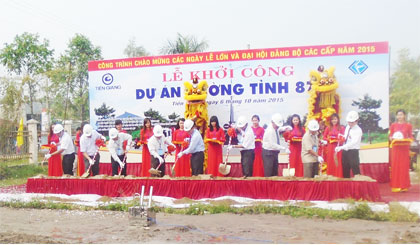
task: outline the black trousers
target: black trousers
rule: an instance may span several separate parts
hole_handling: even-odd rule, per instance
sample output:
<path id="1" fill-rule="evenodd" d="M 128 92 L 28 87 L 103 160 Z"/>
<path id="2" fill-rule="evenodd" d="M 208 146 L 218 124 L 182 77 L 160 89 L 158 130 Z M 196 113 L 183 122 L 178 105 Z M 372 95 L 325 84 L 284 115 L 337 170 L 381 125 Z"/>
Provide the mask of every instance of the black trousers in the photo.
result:
<path id="1" fill-rule="evenodd" d="M 75 158 L 75 153 L 70 153 L 72 154 L 67 154 L 63 156 L 62 165 L 63 172 L 64 174 L 73 175 L 73 165 Z"/>
<path id="2" fill-rule="evenodd" d="M 243 176 L 250 177 L 252 177 L 253 173 L 253 165 L 255 157 L 255 153 L 254 149 L 250 150 L 242 150 L 241 153 L 241 161 Z"/>
<path id="3" fill-rule="evenodd" d="M 95 158 L 94 160 L 94 164 L 91 168 L 92 177 L 99 174 L 99 168 L 100 154 L 98 153 Z M 89 160 L 86 158 L 84 158 L 85 169 L 85 173 L 86 172 L 90 165 Z M 88 156 L 92 159 L 95 157 L 93 156 Z"/>
<path id="4" fill-rule="evenodd" d="M 343 177 L 346 178 L 350 178 L 350 168 L 352 171 L 354 176 L 355 175 L 360 174 L 360 165 L 359 150 L 355 149 L 351 150 L 343 150 L 342 155 L 342 159 Z"/>
<path id="5" fill-rule="evenodd" d="M 201 174 L 203 174 L 204 155 L 204 152 L 201 151 L 201 152 L 192 153 L 191 156 L 190 160 L 191 164 L 192 174 L 194 176 Z"/>
<path id="6" fill-rule="evenodd" d="M 164 159 L 164 161 L 161 165 L 157 170 L 160 170 L 161 172 L 161 174 L 159 175 L 153 175 L 152 173 L 152 177 L 163 177 L 165 174 L 165 160 L 163 155 L 160 156 Z M 160 163 L 158 158 L 156 158 L 153 156 L 151 156 L 151 167 L 155 169 L 159 166 Z"/>
<path id="7" fill-rule="evenodd" d="M 115 176 L 113 175 L 118 175 L 119 170 L 120 166 L 118 162 L 113 159 L 113 157 L 111 157 L 112 171 L 112 175 Z M 127 174 L 126 175 L 127 164 L 125 164 L 123 169 L 122 170 L 121 175 L 122 175 L 126 176 Z M 125 154 L 121 155 L 119 155 L 118 158 L 122 161 L 124 160 Z"/>
<path id="8" fill-rule="evenodd" d="M 267 177 L 274 176 L 278 176 L 278 157 L 279 151 L 263 149 L 262 154 L 264 169 L 264 176 Z"/>

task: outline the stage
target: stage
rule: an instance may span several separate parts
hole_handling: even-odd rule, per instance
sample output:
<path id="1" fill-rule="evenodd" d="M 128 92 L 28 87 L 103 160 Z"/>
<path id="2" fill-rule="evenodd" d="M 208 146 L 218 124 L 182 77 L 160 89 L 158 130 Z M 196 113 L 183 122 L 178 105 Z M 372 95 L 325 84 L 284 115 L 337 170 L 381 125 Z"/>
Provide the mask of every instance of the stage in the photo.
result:
<path id="1" fill-rule="evenodd" d="M 105 196 L 116 197 L 131 196 L 135 193 L 139 193 L 142 185 L 145 185 L 148 194 L 149 187 L 153 185 L 153 195 L 158 196 L 165 196 L 179 199 L 184 197 L 192 199 L 213 198 L 224 196 L 235 196 L 259 199 L 292 200 L 305 200 L 309 201 L 316 200 L 329 201 L 350 198 L 357 200 L 363 200 L 376 202 L 381 200 L 378 184 L 376 181 L 366 181 L 340 180 L 331 181 L 310 179 L 311 180 L 300 180 L 293 177 L 281 180 L 263 179 L 247 179 L 225 178 L 204 180 L 186 179 L 175 179 L 141 178 L 131 179 L 115 178 L 109 177 L 104 179 L 54 178 L 29 178 L 27 184 L 26 192 L 31 193 L 49 193 L 73 195 L 74 194 L 95 194 Z"/>

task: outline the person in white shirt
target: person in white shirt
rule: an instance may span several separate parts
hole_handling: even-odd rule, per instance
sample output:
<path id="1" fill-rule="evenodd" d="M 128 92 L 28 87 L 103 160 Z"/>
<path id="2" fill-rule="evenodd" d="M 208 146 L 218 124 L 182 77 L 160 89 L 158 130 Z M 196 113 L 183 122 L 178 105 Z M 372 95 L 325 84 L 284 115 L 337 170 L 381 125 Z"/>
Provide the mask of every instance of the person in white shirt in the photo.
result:
<path id="1" fill-rule="evenodd" d="M 73 175 L 73 163 L 75 159 L 75 149 L 70 135 L 66 132 L 64 132 L 64 127 L 60 124 L 56 124 L 54 127 L 53 131 L 59 138 L 59 142 L 58 146 L 57 151 L 54 152 L 50 154 L 46 154 L 44 158 L 48 159 L 52 156 L 57 154 L 61 154 L 63 156 L 62 163 L 63 174 Z"/>
<path id="2" fill-rule="evenodd" d="M 83 128 L 83 133 L 80 139 L 80 150 L 82 153 L 84 157 L 85 170 L 86 172 L 90 165 L 92 165 L 91 169 L 92 171 L 92 175 L 94 176 L 99 174 L 99 163 L 100 157 L 99 150 L 99 146 L 96 145 L 96 142 L 99 138 L 106 142 L 106 138 L 100 134 L 95 130 L 94 131 L 92 127 L 90 124 L 86 124 Z"/>
<path id="3" fill-rule="evenodd" d="M 255 151 L 254 153 L 255 145 L 255 136 L 251 127 L 246 120 L 245 116 L 240 116 L 237 123 L 236 128 L 239 132 L 238 137 L 238 145 L 231 145 L 230 148 L 240 148 L 241 156 L 241 161 L 243 176 L 248 177 L 252 177 L 253 173 L 253 165 L 255 157 Z"/>
<path id="4" fill-rule="evenodd" d="M 171 145 L 175 147 L 171 141 L 171 140 L 165 137 L 163 133 L 163 128 L 159 125 L 155 125 L 153 129 L 153 136 L 149 138 L 148 142 L 147 143 L 149 151 L 151 155 L 151 167 L 160 171 L 160 175 L 156 177 L 161 177 L 165 175 L 165 161 L 164 159 L 167 154 L 167 145 Z M 156 168 L 160 165 L 158 169 Z"/>
<path id="5" fill-rule="evenodd" d="M 274 176 L 278 176 L 278 155 L 281 150 L 286 150 L 286 153 L 290 153 L 289 149 L 285 147 L 280 144 L 280 137 L 279 132 L 284 131 L 287 129 L 292 130 L 291 126 L 286 126 L 282 127 L 283 123 L 283 118 L 278 112 L 272 116 L 271 120 L 271 124 L 269 124 L 264 134 L 262 144 L 263 150 L 262 154 L 264 167 L 264 176 L 267 177 Z"/>
<path id="6" fill-rule="evenodd" d="M 122 175 L 126 176 L 126 169 L 127 167 L 125 163 L 123 163 L 125 157 L 130 148 L 132 140 L 132 136 L 126 133 L 122 133 L 120 132 L 115 128 L 111 128 L 109 131 L 109 135 L 110 139 L 108 143 L 108 149 L 111 155 L 112 173 L 113 176 L 118 174 L 119 167 L 122 169 L 121 172 Z M 124 150 L 123 145 L 124 141 L 127 141 L 126 147 Z"/>
<path id="7" fill-rule="evenodd" d="M 354 175 L 360 174 L 360 165 L 359 152 L 361 140 L 363 134 L 361 129 L 358 125 L 359 118 L 359 114 L 355 111 L 350 111 L 347 115 L 346 120 L 348 124 L 345 130 L 344 137 L 345 141 L 343 145 L 335 148 L 336 153 L 343 150 L 342 157 L 343 178 L 350 178 L 350 168 Z"/>
<path id="8" fill-rule="evenodd" d="M 194 123 L 192 120 L 188 119 L 184 121 L 184 130 L 190 134 L 191 135 L 191 139 L 188 148 L 183 151 L 182 151 L 177 155 L 180 159 L 183 155 L 187 154 L 191 154 L 191 158 L 190 158 L 192 174 L 194 176 L 201 174 L 203 174 L 204 162 L 204 152 L 205 148 L 203 139 L 199 131 L 194 127 Z"/>

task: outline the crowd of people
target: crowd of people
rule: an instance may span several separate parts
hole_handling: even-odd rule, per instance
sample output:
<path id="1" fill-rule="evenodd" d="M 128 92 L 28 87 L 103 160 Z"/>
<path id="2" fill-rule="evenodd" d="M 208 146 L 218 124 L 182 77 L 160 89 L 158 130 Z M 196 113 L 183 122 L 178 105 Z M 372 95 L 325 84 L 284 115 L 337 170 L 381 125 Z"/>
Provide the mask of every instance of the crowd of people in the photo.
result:
<path id="1" fill-rule="evenodd" d="M 355 111 L 350 111 L 346 117 L 346 126 L 342 125 L 338 114 L 333 114 L 330 118 L 329 126 L 320 125 L 316 120 L 309 121 L 305 129 L 299 115 L 292 115 L 288 123 L 284 125 L 282 116 L 277 113 L 273 115 L 266 128 L 260 127 L 260 119 L 258 115 L 254 115 L 250 119 L 240 116 L 233 128 L 236 134 L 228 136 L 220 125 L 217 116 L 212 116 L 209 121 L 209 125 L 203 135 L 195 126 L 194 120 L 180 118 L 177 122 L 176 127 L 171 137 L 165 137 L 162 127 L 158 124 L 153 126 L 150 119 L 145 119 L 138 139 L 135 143 L 142 146 L 142 164 L 140 176 L 145 177 L 161 177 L 165 175 L 165 159 L 171 152 L 172 148 L 175 152 L 175 160 L 173 172 L 177 177 L 197 175 L 205 173 L 215 176 L 224 176 L 218 168 L 223 162 L 223 146 L 229 136 L 229 143 L 226 150 L 237 148 L 240 152 L 242 171 L 244 177 L 263 177 L 278 176 L 279 152 L 283 151 L 289 155 L 289 163 L 296 177 L 313 177 L 323 171 L 322 166 L 326 164 L 326 174 L 342 178 L 350 178 L 351 174 L 356 175 L 360 174 L 360 162 L 359 153 L 362 137 L 362 129 L 358 126 L 359 114 Z M 412 137 L 412 129 L 410 124 L 406 122 L 404 110 L 399 110 L 396 115 L 397 121 L 391 125 L 389 137 L 390 143 L 391 185 L 393 191 L 405 191 L 410 187 L 409 170 L 410 166 L 409 147 L 404 142 L 409 142 Z M 73 175 L 73 163 L 75 159 L 76 150 L 70 136 L 59 123 L 50 128 L 48 143 L 51 147 L 49 153 L 44 156 L 49 162 L 49 176 L 59 176 L 63 174 Z M 98 175 L 100 158 L 99 147 L 105 143 L 106 138 L 95 130 L 89 124 L 85 124 L 77 130 L 75 143 L 77 150 L 77 176 L 90 171 L 92 175 Z M 127 175 L 126 157 L 134 142 L 132 136 L 123 130 L 121 120 L 117 120 L 114 127 L 108 131 L 109 139 L 107 146 L 111 156 L 112 175 Z M 236 137 L 238 144 L 231 144 L 232 137 Z M 157 169 L 159 174 L 153 174 L 149 169 Z M 207 156 L 207 167 L 203 167 Z"/>

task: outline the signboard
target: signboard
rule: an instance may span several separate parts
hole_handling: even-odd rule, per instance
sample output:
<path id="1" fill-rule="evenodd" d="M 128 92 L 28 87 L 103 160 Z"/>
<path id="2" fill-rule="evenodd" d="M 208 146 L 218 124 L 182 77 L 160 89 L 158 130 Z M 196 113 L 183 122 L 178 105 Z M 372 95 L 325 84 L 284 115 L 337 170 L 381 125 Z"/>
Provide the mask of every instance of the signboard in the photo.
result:
<path id="1" fill-rule="evenodd" d="M 232 115 L 235 120 L 242 115 L 250 119 L 255 114 L 260 116 L 262 125 L 269 123 L 272 113 L 281 113 L 285 119 L 292 114 L 298 114 L 302 117 L 308 113 L 308 102 L 310 86 L 310 70 L 316 70 L 322 64 L 326 69 L 335 66 L 335 76 L 339 85 L 337 92 L 340 95 L 342 118 L 351 110 L 357 110 L 352 101 L 362 99 L 366 93 L 373 99 L 382 99 L 381 107 L 375 110 L 380 115 L 379 127 L 388 128 L 389 122 L 389 50 L 387 42 L 344 44 L 232 51 L 199 53 L 120 59 L 89 62 L 90 123 L 102 131 L 114 126 L 115 118 L 125 118 L 134 130 L 145 117 L 144 112 L 151 110 L 156 111 L 164 118 L 169 120 L 168 116 L 174 113 L 183 117 L 185 108 L 184 91 L 184 81 L 191 81 L 196 75 L 200 80 L 206 80 L 209 86 L 207 100 L 209 117 L 216 114 L 221 125 L 228 123 Z M 95 115 L 95 110 L 104 105 L 114 109 L 114 117 Z"/>

